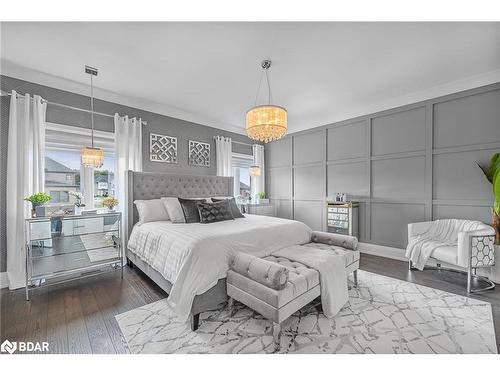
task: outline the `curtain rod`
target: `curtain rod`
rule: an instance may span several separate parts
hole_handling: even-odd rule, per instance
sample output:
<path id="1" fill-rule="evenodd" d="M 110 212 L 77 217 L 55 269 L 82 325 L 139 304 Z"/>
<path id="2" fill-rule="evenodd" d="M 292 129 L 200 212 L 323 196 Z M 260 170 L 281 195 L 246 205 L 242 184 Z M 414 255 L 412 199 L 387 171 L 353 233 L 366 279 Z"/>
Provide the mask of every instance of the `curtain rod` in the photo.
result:
<path id="1" fill-rule="evenodd" d="M 231 139 L 231 142 L 234 143 L 243 145 L 248 146 L 253 146 L 253 144 L 246 143 L 237 141 L 235 141 Z M 214 140 L 219 136 L 214 136 L 213 138 Z M 254 143 L 257 144 L 259 143 Z"/>
<path id="2" fill-rule="evenodd" d="M 76 107 L 63 104 L 59 103 L 51 102 L 45 99 L 42 99 L 42 101 L 48 104 L 59 107 L 69 109 L 80 111 L 84 112 L 91 113 L 91 111 L 86 109 Z M 114 118 L 114 115 L 109 114 L 100 112 L 95 112 L 94 110 L 94 114 L 106 117 Z M 13 94 L 12 93 L 1 90 L 1 95 L 4 96 L 10 96 Z M 141 120 L 141 123 L 146 126 L 147 126 L 147 121 L 145 121 Z M 18 95 L 24 96 L 25 95 L 17 93 L 19 94 Z"/>

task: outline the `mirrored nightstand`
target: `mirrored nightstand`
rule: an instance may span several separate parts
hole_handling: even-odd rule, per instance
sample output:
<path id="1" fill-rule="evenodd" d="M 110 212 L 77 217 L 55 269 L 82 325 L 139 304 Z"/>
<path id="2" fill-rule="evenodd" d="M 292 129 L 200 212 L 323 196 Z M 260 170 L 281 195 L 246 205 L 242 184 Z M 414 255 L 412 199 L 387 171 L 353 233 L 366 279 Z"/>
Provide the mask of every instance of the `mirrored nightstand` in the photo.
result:
<path id="1" fill-rule="evenodd" d="M 37 286 L 48 285 L 53 282 L 67 281 L 71 279 L 94 275 L 99 272 L 117 268 L 121 268 L 123 278 L 123 269 L 122 265 L 123 251 L 121 244 L 121 212 L 104 212 L 90 215 L 75 215 L 60 217 L 41 217 L 26 219 L 26 299 L 29 300 L 29 289 Z"/>

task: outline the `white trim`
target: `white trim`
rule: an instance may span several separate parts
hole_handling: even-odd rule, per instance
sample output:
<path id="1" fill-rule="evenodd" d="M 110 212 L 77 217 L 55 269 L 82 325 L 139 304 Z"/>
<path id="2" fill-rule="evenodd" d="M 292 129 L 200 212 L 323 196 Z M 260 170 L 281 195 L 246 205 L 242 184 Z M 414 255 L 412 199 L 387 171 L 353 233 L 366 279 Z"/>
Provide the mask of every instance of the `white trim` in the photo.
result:
<path id="1" fill-rule="evenodd" d="M 55 123 L 50 122 L 46 122 L 46 130 L 61 131 L 67 133 L 80 135 L 91 136 L 92 131 L 88 128 L 84 128 L 76 126 L 66 125 Z M 94 136 L 101 138 L 109 139 L 114 141 L 114 132 L 104 131 L 98 130 L 94 130 Z"/>
<path id="2" fill-rule="evenodd" d="M 199 124 L 240 134 L 246 134 L 243 126 L 222 123 L 218 120 L 170 105 L 151 101 L 136 97 L 129 97 L 106 90 L 94 87 L 94 98 L 134 108 Z M 46 86 L 82 95 L 89 96 L 89 85 L 49 74 L 21 66 L 5 59 L 0 59 L 0 64 L 2 68 L 1 74 L 7 76 Z"/>
<path id="3" fill-rule="evenodd" d="M 7 288 L 9 287 L 9 284 L 7 272 L 1 272 L 0 275 L 0 289 Z"/>
<path id="4" fill-rule="evenodd" d="M 362 253 L 384 257 L 404 261 L 406 261 L 405 255 L 405 250 L 403 249 L 379 245 L 368 243 L 360 242 L 358 245 L 358 250 Z"/>

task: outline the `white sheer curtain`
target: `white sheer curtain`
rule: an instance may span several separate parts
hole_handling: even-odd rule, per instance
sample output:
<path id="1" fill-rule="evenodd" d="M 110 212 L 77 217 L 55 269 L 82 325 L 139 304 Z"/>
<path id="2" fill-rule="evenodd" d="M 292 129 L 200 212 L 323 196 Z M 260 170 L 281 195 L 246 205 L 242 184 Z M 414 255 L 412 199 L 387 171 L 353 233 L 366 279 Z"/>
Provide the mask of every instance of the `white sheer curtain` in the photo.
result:
<path id="1" fill-rule="evenodd" d="M 232 155 L 231 138 L 224 137 L 220 136 L 216 136 L 216 154 L 217 176 L 232 176 L 232 168 L 231 161 Z"/>
<path id="2" fill-rule="evenodd" d="M 29 202 L 24 201 L 25 197 L 44 190 L 44 163 L 46 103 L 40 96 L 19 95 L 13 90 L 10 102 L 7 162 L 6 220 L 7 240 L 7 273 L 9 281 L 9 289 L 15 289 L 25 286 L 25 218 L 30 217 L 31 206 Z"/>
<path id="3" fill-rule="evenodd" d="M 115 195 L 119 202 L 118 208 L 122 213 L 122 235 L 123 243 L 126 243 L 128 236 L 128 222 L 126 210 L 127 206 L 126 187 L 127 183 L 126 176 L 126 170 L 142 171 L 142 122 L 140 118 L 130 118 L 127 116 L 120 116 L 116 113 L 114 118 L 115 132 L 115 149 L 116 153 L 115 160 Z"/>
<path id="4" fill-rule="evenodd" d="M 264 146 L 256 144 L 253 144 L 252 149 L 253 149 L 254 165 L 260 167 L 260 176 L 252 176 L 251 187 L 251 194 L 254 198 L 258 193 L 265 192 L 265 173 L 264 150 Z"/>

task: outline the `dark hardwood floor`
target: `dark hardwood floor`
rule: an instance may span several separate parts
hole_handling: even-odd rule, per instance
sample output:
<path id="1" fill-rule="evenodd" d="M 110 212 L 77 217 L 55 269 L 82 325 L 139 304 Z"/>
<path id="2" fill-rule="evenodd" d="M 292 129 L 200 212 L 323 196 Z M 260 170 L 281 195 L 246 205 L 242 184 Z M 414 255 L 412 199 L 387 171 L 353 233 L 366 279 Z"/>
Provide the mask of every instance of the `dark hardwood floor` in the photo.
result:
<path id="1" fill-rule="evenodd" d="M 128 349 L 124 345 L 114 316 L 121 313 L 166 297 L 165 293 L 140 271 L 126 267 L 122 281 L 119 271 L 44 288 L 35 289 L 31 293 L 31 299 L 28 303 L 24 298 L 24 290 L 10 292 L 4 288 L 0 293 L 0 334 L 1 342 L 6 339 L 13 341 L 49 341 L 51 353 L 126 353 Z M 408 271 L 406 262 L 362 254 L 360 268 L 367 271 L 447 291 L 466 296 L 465 289 L 466 278 L 462 275 L 446 271 Z M 496 335 L 497 347 L 500 348 L 500 286 L 493 291 L 473 295 L 474 298 L 490 302 L 492 306 Z"/>

